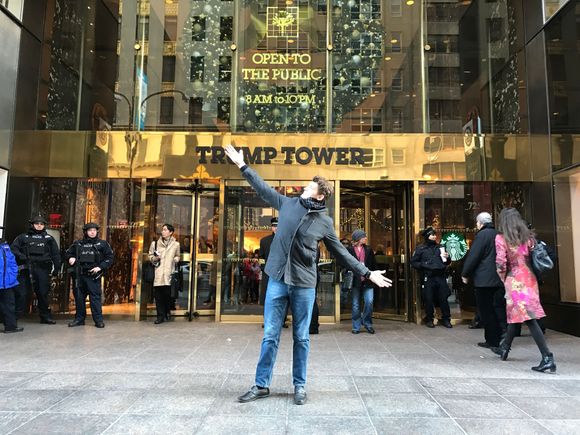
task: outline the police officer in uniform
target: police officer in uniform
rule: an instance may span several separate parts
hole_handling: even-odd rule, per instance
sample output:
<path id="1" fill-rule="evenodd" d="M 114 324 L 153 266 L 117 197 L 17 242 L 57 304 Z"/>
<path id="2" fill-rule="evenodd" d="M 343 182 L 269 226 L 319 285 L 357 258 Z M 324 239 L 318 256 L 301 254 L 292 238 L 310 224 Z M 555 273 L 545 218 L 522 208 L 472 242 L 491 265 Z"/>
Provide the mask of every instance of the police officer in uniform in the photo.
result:
<path id="1" fill-rule="evenodd" d="M 422 294 L 426 312 L 425 325 L 430 328 L 434 328 L 434 301 L 437 300 L 441 310 L 442 317 L 441 324 L 447 328 L 452 328 L 450 320 L 450 309 L 448 301 L 450 290 L 445 279 L 445 271 L 447 266 L 451 261 L 448 254 L 436 241 L 436 234 L 433 228 L 429 227 L 422 232 L 425 242 L 417 247 L 411 259 L 411 266 L 423 273 L 422 284 Z"/>
<path id="2" fill-rule="evenodd" d="M 101 275 L 112 266 L 114 257 L 113 252 L 108 242 L 97 237 L 100 226 L 91 222 L 83 225 L 84 239 L 75 241 L 67 251 L 66 256 L 68 262 L 75 270 L 74 292 L 76 307 L 75 319 L 67 325 L 71 327 L 85 325 L 86 311 L 85 301 L 88 294 L 93 319 L 97 328 L 104 328 L 102 312 L 101 287 Z"/>
<path id="3" fill-rule="evenodd" d="M 60 269 L 61 263 L 59 248 L 55 239 L 46 232 L 46 220 L 39 215 L 29 219 L 30 227 L 29 231 L 16 237 L 12 244 L 11 249 L 15 256 L 19 267 L 19 285 L 15 292 L 16 312 L 20 315 L 24 312 L 29 289 L 33 290 L 37 298 L 41 324 L 53 325 L 57 323 L 52 319 L 48 297 L 50 286 L 50 277 L 51 273 L 56 275 Z"/>

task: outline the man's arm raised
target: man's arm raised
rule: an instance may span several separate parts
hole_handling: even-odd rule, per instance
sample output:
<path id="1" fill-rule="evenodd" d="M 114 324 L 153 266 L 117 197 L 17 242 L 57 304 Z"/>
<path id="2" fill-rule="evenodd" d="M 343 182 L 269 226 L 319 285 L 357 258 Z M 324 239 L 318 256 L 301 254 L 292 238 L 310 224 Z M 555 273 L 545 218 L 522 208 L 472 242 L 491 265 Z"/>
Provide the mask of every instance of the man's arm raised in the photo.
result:
<path id="1" fill-rule="evenodd" d="M 244 177 L 251 185 L 261 198 L 268 202 L 273 207 L 279 210 L 283 204 L 288 198 L 280 194 L 270 186 L 254 171 L 245 163 L 243 152 L 242 150 L 238 151 L 231 145 L 226 145 L 224 148 L 227 156 L 235 165 L 239 167 Z"/>

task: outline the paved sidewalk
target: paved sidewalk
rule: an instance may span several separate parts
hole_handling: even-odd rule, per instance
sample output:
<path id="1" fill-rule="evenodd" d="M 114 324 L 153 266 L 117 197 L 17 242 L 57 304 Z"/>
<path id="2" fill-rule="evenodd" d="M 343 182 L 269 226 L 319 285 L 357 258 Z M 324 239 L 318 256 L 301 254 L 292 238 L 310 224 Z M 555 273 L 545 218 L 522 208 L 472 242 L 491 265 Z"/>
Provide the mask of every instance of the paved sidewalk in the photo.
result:
<path id="1" fill-rule="evenodd" d="M 502 362 L 489 351 L 475 346 L 484 332 L 457 325 L 452 331 L 442 328 L 429 329 L 411 324 L 376 321 L 376 335 L 352 335 L 347 321 L 339 326 L 321 326 L 321 335 L 313 336 L 307 390 L 310 398 L 305 406 L 295 406 L 292 401 L 291 364 L 291 329 L 284 330 L 272 387 L 272 397 L 247 404 L 236 403 L 236 397 L 252 385 L 262 332 L 260 325 L 219 324 L 197 321 L 190 323 L 179 321 L 155 326 L 150 322 L 108 321 L 104 331 L 91 326 L 68 328 L 63 320 L 57 326 L 23 322 L 24 333 L 0 336 L 0 433 L 28 434 L 69 433 L 100 434 L 166 433 L 235 434 L 430 434 L 567 434 L 580 433 L 580 338 L 548 331 L 547 338 L 558 364 L 558 374 L 538 374 L 529 369 L 541 360 L 530 336 L 516 338 L 509 362 Z"/>

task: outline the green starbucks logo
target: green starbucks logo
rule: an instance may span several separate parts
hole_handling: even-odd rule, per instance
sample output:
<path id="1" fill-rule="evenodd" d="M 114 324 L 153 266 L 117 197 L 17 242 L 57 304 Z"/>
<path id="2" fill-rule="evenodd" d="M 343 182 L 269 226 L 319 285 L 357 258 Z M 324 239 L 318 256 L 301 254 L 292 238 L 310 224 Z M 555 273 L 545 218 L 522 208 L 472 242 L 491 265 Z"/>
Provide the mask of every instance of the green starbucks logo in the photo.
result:
<path id="1" fill-rule="evenodd" d="M 452 261 L 457 261 L 462 259 L 466 254 L 469 248 L 465 240 L 464 236 L 451 232 L 453 233 L 447 233 L 442 237 L 441 244 L 449 255 Z"/>

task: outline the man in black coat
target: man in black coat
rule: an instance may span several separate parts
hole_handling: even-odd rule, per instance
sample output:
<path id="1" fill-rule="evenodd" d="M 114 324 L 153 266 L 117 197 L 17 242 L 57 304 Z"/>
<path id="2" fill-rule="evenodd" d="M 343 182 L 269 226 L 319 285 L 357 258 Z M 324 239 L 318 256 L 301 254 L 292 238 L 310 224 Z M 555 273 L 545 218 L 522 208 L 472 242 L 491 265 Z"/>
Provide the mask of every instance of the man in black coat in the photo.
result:
<path id="1" fill-rule="evenodd" d="M 479 346 L 487 348 L 497 347 L 507 326 L 506 315 L 505 291 L 503 284 L 496 271 L 496 258 L 495 239 L 497 232 L 493 226 L 491 214 L 482 211 L 476 218 L 476 225 L 478 232 L 473 242 L 462 271 L 462 279 L 465 284 L 471 279 L 475 288 L 476 302 L 484 328 L 485 341 L 477 344 Z"/>
<path id="2" fill-rule="evenodd" d="M 354 275 L 351 292 L 352 298 L 352 333 L 357 335 L 360 331 L 361 323 L 370 334 L 375 334 L 372 322 L 372 318 L 374 295 L 374 289 L 372 283 L 364 277 L 359 275 Z M 352 234 L 352 239 L 353 245 L 347 249 L 351 255 L 355 257 L 360 262 L 365 265 L 368 269 L 373 270 L 377 268 L 374 254 L 371 248 L 366 245 L 368 239 L 365 231 L 361 229 L 357 229 Z M 360 301 L 361 295 L 364 302 L 364 309 L 361 317 Z"/>
<path id="3" fill-rule="evenodd" d="M 41 215 L 30 218 L 30 228 L 28 232 L 20 235 L 12 242 L 11 249 L 19 266 L 19 280 L 20 284 L 15 291 L 16 313 L 20 314 L 24 312 L 29 289 L 36 293 L 40 318 L 40 323 L 51 325 L 56 324 L 51 315 L 49 293 L 51 281 L 50 277 L 51 273 L 56 275 L 60 269 L 61 263 L 60 251 L 56 240 L 46 232 L 47 221 Z"/>
<path id="4" fill-rule="evenodd" d="M 434 319 L 435 311 L 434 304 L 435 298 L 438 302 L 441 310 L 442 318 L 440 323 L 447 328 L 452 328 L 450 320 L 451 315 L 448 300 L 450 294 L 450 290 L 445 278 L 445 271 L 447 266 L 450 262 L 449 254 L 436 241 L 436 234 L 434 228 L 428 227 L 422 232 L 425 242 L 417 247 L 411 258 L 411 265 L 422 273 L 422 293 L 426 314 L 425 325 L 430 328 L 434 327 Z"/>
<path id="5" fill-rule="evenodd" d="M 269 236 L 263 237 L 260 241 L 259 253 L 260 259 L 264 260 L 262 267 L 262 271 L 264 271 L 265 265 L 268 259 L 272 242 L 274 238 L 278 225 L 278 218 L 275 217 L 271 219 L 271 226 L 272 232 Z M 266 292 L 268 283 L 268 276 L 265 272 L 262 274 L 261 289 L 259 301 L 261 305 L 264 305 Z"/>
<path id="6" fill-rule="evenodd" d="M 254 171 L 245 164 L 243 151 L 239 151 L 230 145 L 224 148 L 229 159 L 240 168 L 242 174 L 262 199 L 279 211 L 279 222 L 278 229 L 271 246 L 265 271 L 269 276 L 269 281 L 264 309 L 264 336 L 259 359 L 256 370 L 255 383 L 250 390 L 238 398 L 239 402 L 245 403 L 270 396 L 269 386 L 271 382 L 285 313 L 289 303 L 292 307 L 293 323 L 293 365 L 294 403 L 302 406 L 307 400 L 305 387 L 306 381 L 307 363 L 310 347 L 309 330 L 314 302 L 318 271 L 317 261 L 319 241 L 323 241 L 328 249 L 339 261 L 357 274 L 361 275 L 382 287 L 391 286 L 391 281 L 383 276 L 384 271 L 371 271 L 352 257 L 339 241 L 334 229 L 333 221 L 328 215 L 325 200 L 332 194 L 332 185 L 324 178 L 316 176 L 305 187 L 301 196 L 292 198 L 282 195 L 270 186 Z"/>

